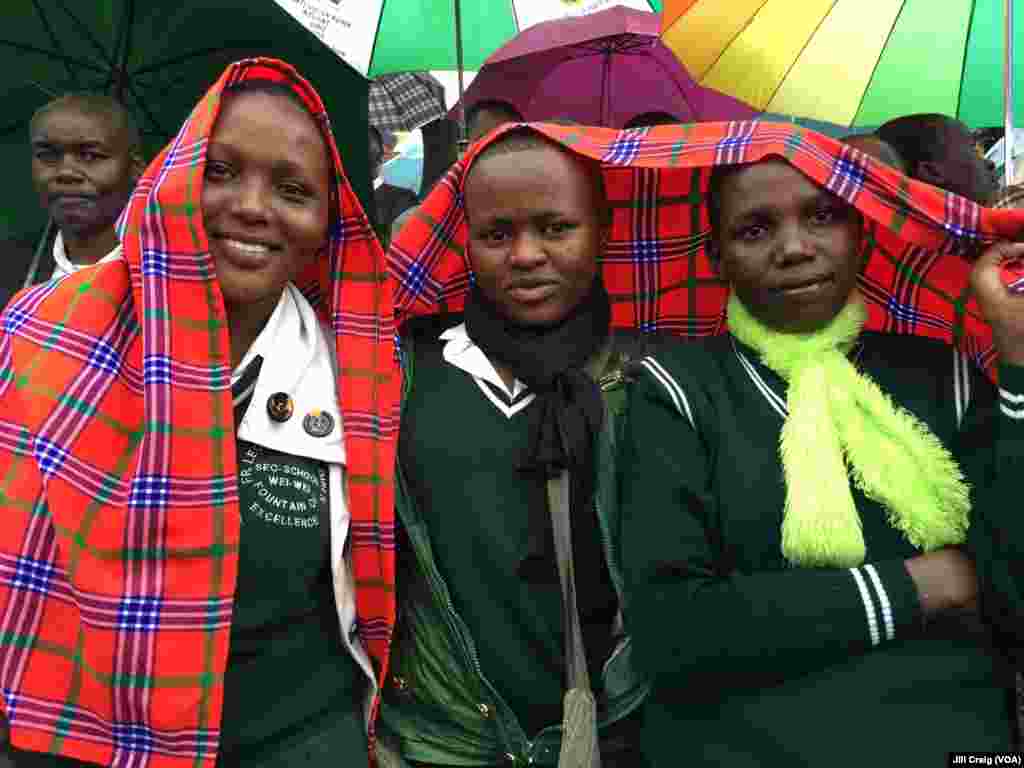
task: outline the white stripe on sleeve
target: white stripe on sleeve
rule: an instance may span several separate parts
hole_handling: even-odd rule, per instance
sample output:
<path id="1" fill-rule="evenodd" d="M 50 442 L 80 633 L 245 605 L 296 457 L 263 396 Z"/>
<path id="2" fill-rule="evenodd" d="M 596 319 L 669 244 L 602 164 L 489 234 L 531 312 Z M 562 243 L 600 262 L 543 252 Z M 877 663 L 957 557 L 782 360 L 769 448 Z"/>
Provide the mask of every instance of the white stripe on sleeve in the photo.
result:
<path id="1" fill-rule="evenodd" d="M 881 579 L 875 567 L 871 564 L 865 564 L 864 569 L 868 575 L 875 590 L 881 607 L 881 611 L 885 628 L 886 640 L 892 641 L 895 636 L 895 628 L 891 604 Z"/>
<path id="2" fill-rule="evenodd" d="M 1024 395 L 1013 393 L 1003 388 L 999 388 L 1000 410 L 1004 415 L 1011 419 L 1016 420 L 1024 419 Z"/>
<path id="3" fill-rule="evenodd" d="M 958 349 L 954 349 L 954 399 L 956 412 L 957 426 L 961 427 L 969 406 L 971 396 L 970 383 L 970 364 L 967 356 Z"/>
<path id="4" fill-rule="evenodd" d="M 1024 403 L 1024 395 L 1020 394 L 1015 394 L 1002 388 L 999 388 L 999 392 L 1000 398 L 1006 401 L 1010 404 L 1014 404 L 1015 405 Z"/>
<path id="5" fill-rule="evenodd" d="M 1006 416 L 1011 419 L 1016 420 L 1024 419 L 1024 408 L 1018 409 L 1013 409 L 1009 407 L 1004 403 L 1000 403 L 1000 411 Z"/>
<path id="6" fill-rule="evenodd" d="M 865 607 L 869 632 L 873 646 L 879 645 L 880 641 L 880 635 L 877 618 L 875 611 L 874 602 L 871 596 L 866 583 L 862 575 L 857 568 L 850 568 L 849 570 L 856 584 L 861 596 Z"/>

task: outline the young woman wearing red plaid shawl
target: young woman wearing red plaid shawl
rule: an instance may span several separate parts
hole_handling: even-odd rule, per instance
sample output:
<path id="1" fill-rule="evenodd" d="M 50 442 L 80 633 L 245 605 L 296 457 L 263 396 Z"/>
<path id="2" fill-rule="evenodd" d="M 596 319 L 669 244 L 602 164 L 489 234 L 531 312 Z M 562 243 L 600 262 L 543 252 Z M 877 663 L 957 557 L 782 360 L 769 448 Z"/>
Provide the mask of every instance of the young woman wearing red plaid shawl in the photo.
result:
<path id="1" fill-rule="evenodd" d="M 393 616 L 392 472 L 397 387 L 391 313 L 382 251 L 347 180 L 322 104 L 312 87 L 284 62 L 261 58 L 231 65 L 144 175 L 122 220 L 125 258 L 23 293 L 5 310 L 0 341 L 0 492 L 6 521 L 0 542 L 0 671 L 15 765 L 64 765 L 80 761 L 115 766 L 368 764 L 368 739 Z"/>
<path id="2" fill-rule="evenodd" d="M 709 194 L 714 259 L 731 290 L 727 313 L 730 335 L 660 353 L 642 361 L 643 374 L 630 396 L 622 464 L 622 551 L 629 603 L 627 621 L 654 686 L 644 734 L 645 755 L 655 766 L 790 765 L 941 764 L 952 750 L 1011 750 L 1015 728 L 1010 694 L 1024 615 L 1024 554 L 1015 499 L 1024 465 L 1024 296 L 1013 295 L 1001 280 L 1001 264 L 1024 256 L 1024 244 L 995 243 L 982 253 L 972 274 L 973 289 L 994 333 L 999 360 L 999 391 L 958 352 L 935 340 L 863 331 L 866 301 L 856 287 L 865 255 L 862 213 L 778 158 L 714 171 Z M 677 631 L 666 632 L 666 616 L 677 616 Z"/>
<path id="3" fill-rule="evenodd" d="M 586 159 L 600 162 L 613 221 L 600 261 L 600 274 L 611 300 L 612 328 L 670 332 L 686 339 L 722 333 L 728 292 L 706 253 L 708 218 L 706 190 L 711 167 L 779 157 L 857 208 L 864 219 L 864 257 L 871 256 L 859 282 L 867 307 L 866 330 L 930 337 L 927 355 L 942 357 L 950 373 L 921 391 L 945 395 L 957 360 L 961 375 L 968 356 L 987 366 L 992 362 L 991 332 L 966 290 L 970 266 L 957 255 L 985 242 L 1016 235 L 1024 224 L 1020 214 L 986 210 L 905 177 L 856 150 L 799 127 L 762 122 L 657 127 L 620 132 L 572 126 L 535 125 L 530 128 Z M 673 689 L 693 699 L 699 725 L 683 720 L 653 732 L 655 758 L 666 766 L 689 762 L 718 737 L 717 714 L 731 692 L 714 681 L 705 687 L 698 663 L 674 671 L 672 650 L 705 640 L 710 654 L 699 662 L 718 671 L 730 660 L 711 651 L 729 641 L 758 645 L 751 656 L 770 668 L 775 663 L 762 626 L 738 627 L 732 637 L 721 637 L 713 602 L 706 616 L 689 610 L 683 598 L 652 605 L 637 588 L 653 555 L 704 542 L 703 532 L 679 538 L 677 527 L 687 514 L 632 502 L 627 521 L 612 521 L 611 552 L 630 557 L 625 628 L 644 633 L 646 643 L 631 643 L 665 697 Z M 480 673 L 478 658 L 465 643 L 465 626 L 454 621 L 445 582 L 437 578 L 423 596 L 405 606 L 435 605 L 420 618 L 439 617 L 440 627 L 415 640 L 441 639 L 434 649 L 446 660 L 434 675 L 429 664 L 410 665 L 417 674 L 392 677 L 385 694 L 384 721 L 390 727 L 389 707 L 406 696 L 410 722 L 430 722 L 431 728 L 398 727 L 401 744 L 415 756 L 431 749 L 450 754 L 467 748 L 508 749 L 510 761 L 536 757 L 526 736 L 508 729 L 509 717 Z M 500 131 L 472 149 L 430 195 L 391 246 L 388 263 L 396 282 L 396 315 L 402 323 L 414 316 L 461 311 L 469 288 L 470 263 L 466 251 L 470 236 L 464 204 L 466 170 L 480 151 L 503 135 Z M 930 723 L 922 723 L 914 708 L 931 700 L 918 692 L 908 707 L 892 688 L 899 715 L 873 716 L 900 667 L 896 659 L 891 674 L 863 682 L 865 705 L 849 718 L 858 723 L 869 715 L 879 744 L 918 743 L 936 734 Z M 770 764 L 777 714 L 761 713 L 762 720 L 727 724 L 728 739 L 750 764 Z M 657 424 L 647 424 L 637 437 L 652 454 L 681 438 L 685 416 L 667 410 Z M 851 573 L 842 572 L 854 584 L 843 622 L 857 642 L 872 642 L 865 605 Z M 800 714 L 816 724 L 805 728 L 782 713 L 787 728 L 801 731 L 804 741 L 816 743 L 818 722 L 838 711 L 846 694 L 832 691 L 827 705 Z M 1010 578 L 1005 552 L 978 567 L 984 585 Z M 758 470 L 731 463 L 719 475 L 740 489 Z M 928 667 L 948 692 L 945 675 L 966 665 L 961 656 L 947 654 L 954 666 L 941 659 Z M 780 623 L 774 601 L 789 600 L 782 591 L 763 598 L 765 621 Z M 665 490 L 673 475 L 662 471 L 645 482 L 655 493 Z M 948 718 L 952 699 L 948 697 L 926 712 Z M 841 753 L 870 739 L 833 740 Z M 934 351 L 955 339 L 967 355 Z M 670 567 L 649 577 L 671 579 L 686 575 Z M 448 716 L 462 729 L 435 730 L 436 723 Z M 786 759 L 799 759 L 803 744 L 787 746 Z M 886 634 L 885 615 L 872 613 L 876 630 Z M 771 458 L 776 439 L 768 435 L 760 448 Z M 642 365 L 638 389 L 654 386 Z M 616 497 L 615 483 L 600 475 L 596 480 Z M 778 559 L 777 530 L 765 548 Z M 918 341 L 893 335 L 891 343 L 913 347 Z M 423 539 L 424 525 L 414 519 L 411 535 Z M 831 726 L 849 733 L 842 715 Z M 708 579 L 720 572 L 711 564 L 703 572 Z M 987 589 L 986 594 L 1011 594 L 1013 589 Z M 410 492 L 399 491 L 400 514 Z M 819 616 L 827 606 L 814 606 L 807 610 Z M 549 749 L 541 761 L 551 764 L 555 757 Z M 775 708 L 800 697 L 788 694 Z M 793 576 L 781 565 L 778 578 Z M 395 669 L 406 666 L 397 653 Z M 754 387 L 744 380 L 727 385 Z"/>
<path id="4" fill-rule="evenodd" d="M 474 157 L 466 174 L 465 196 L 474 284 L 462 315 L 402 328 L 405 379 L 399 459 L 403 483 L 397 506 L 410 547 L 401 549 L 399 587 L 400 618 L 395 647 L 394 685 L 386 689 L 381 725 L 394 733 L 405 758 L 417 764 L 493 766 L 515 759 L 546 766 L 558 761 L 567 673 L 562 598 L 546 488 L 552 467 L 567 468 L 571 485 L 569 509 L 581 642 L 589 677 L 602 705 L 597 715 L 603 765 L 639 766 L 637 709 L 647 688 L 634 670 L 619 619 L 618 569 L 610 543 L 615 518 L 614 467 L 614 414 L 625 400 L 621 373 L 627 358 L 643 356 L 637 338 L 618 333 L 609 339 L 610 302 L 598 274 L 598 259 L 611 222 L 598 168 L 532 132 L 507 134 Z"/>

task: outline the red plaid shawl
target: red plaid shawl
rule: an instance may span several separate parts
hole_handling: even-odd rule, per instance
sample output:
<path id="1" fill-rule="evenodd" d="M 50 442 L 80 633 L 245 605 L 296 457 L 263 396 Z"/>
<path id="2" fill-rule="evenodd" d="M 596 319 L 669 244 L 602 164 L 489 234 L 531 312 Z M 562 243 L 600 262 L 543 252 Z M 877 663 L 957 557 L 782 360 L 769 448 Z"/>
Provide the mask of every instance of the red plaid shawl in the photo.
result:
<path id="1" fill-rule="evenodd" d="M 713 272 L 705 250 L 708 225 L 705 199 L 711 166 L 755 161 L 778 155 L 818 183 L 857 207 L 868 223 L 865 245 L 873 253 L 860 285 L 869 305 L 869 328 L 935 337 L 955 342 L 990 371 L 994 358 L 989 330 L 968 292 L 969 263 L 959 256 L 994 238 L 1012 238 L 1024 230 L 1024 211 L 984 209 L 964 199 L 910 179 L 849 146 L 797 126 L 759 121 L 668 126 L 622 131 L 600 128 L 535 124 L 531 128 L 579 155 L 601 162 L 614 219 L 611 236 L 602 261 L 603 277 L 612 301 L 612 324 L 618 327 L 666 331 L 686 337 L 698 337 L 723 331 L 726 289 Z M 395 284 L 395 311 L 399 324 L 410 316 L 460 310 L 471 278 L 462 197 L 466 171 L 481 149 L 512 126 L 479 143 L 442 179 L 391 245 L 387 259 Z M 1006 273 L 1007 283 L 1019 277 Z"/>
<path id="2" fill-rule="evenodd" d="M 231 65 L 197 106 L 175 139 L 150 165 L 123 217 L 124 259 L 18 295 L 0 318 L 0 500 L 5 524 L 0 529 L 0 683 L 15 746 L 117 766 L 212 766 L 217 750 L 239 540 L 239 519 L 228 332 L 199 204 L 206 146 L 225 88 L 242 80 L 269 80 L 290 85 L 322 126 L 336 170 L 331 190 L 336 217 L 327 254 L 303 287 L 334 332 L 341 369 L 339 388 L 348 460 L 348 486 L 359 630 L 383 677 L 394 614 L 393 456 L 399 379 L 394 371 L 392 308 L 381 249 L 347 181 L 320 98 L 288 65 L 272 60 L 249 60 Z"/>

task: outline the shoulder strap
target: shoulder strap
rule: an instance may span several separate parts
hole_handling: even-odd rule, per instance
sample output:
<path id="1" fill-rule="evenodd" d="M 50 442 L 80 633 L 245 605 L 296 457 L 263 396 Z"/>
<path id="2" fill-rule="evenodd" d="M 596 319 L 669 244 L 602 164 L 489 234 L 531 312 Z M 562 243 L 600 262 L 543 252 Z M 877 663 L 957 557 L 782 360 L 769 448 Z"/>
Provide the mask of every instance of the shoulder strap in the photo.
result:
<path id="1" fill-rule="evenodd" d="M 569 488 L 569 472 L 563 471 L 547 481 L 548 502 L 552 520 L 555 549 L 562 595 L 567 676 L 567 691 L 564 702 L 562 746 L 559 761 L 559 768 L 600 768 L 600 756 L 597 737 L 596 714 L 596 703 L 591 689 L 576 599 L 576 589 L 573 559 Z"/>

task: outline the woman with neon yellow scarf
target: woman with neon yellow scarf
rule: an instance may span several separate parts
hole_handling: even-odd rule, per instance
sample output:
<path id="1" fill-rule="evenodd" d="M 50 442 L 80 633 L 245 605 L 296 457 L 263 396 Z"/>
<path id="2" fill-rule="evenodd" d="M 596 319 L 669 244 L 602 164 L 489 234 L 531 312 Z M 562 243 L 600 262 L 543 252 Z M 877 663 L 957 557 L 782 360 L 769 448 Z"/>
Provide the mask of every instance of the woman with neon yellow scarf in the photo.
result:
<path id="1" fill-rule="evenodd" d="M 631 395 L 623 448 L 621 553 L 626 584 L 626 618 L 638 658 L 654 681 L 642 742 L 652 766 L 787 766 L 940 765 L 954 749 L 1011 749 L 1010 670 L 1024 610 L 1024 542 L 1016 480 L 1024 471 L 1024 297 L 1011 295 L 999 277 L 1002 262 L 1024 256 L 1024 245 L 995 244 L 981 255 L 971 279 L 1000 356 L 998 390 L 972 369 L 965 356 L 935 340 L 862 331 L 867 312 L 857 286 L 866 250 L 861 214 L 779 159 L 718 169 L 712 177 L 709 207 L 716 265 L 731 289 L 727 315 L 730 333 L 644 359 Z"/>

